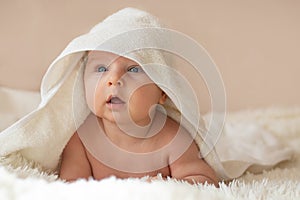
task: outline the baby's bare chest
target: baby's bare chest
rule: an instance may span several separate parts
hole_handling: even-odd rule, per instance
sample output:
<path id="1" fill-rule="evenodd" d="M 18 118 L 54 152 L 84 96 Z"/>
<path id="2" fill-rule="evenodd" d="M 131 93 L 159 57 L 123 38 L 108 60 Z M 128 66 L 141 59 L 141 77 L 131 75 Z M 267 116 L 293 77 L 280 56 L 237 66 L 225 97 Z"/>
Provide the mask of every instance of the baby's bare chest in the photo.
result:
<path id="1" fill-rule="evenodd" d="M 148 159 L 146 154 L 144 155 L 138 155 L 131 155 L 126 158 L 126 156 L 122 158 L 118 156 L 113 157 L 109 160 L 97 160 L 94 156 L 87 152 L 87 156 L 89 160 L 91 166 L 93 177 L 98 180 L 112 176 L 115 176 L 119 178 L 139 177 L 150 176 L 155 176 L 160 173 L 164 177 L 171 176 L 167 156 L 161 155 L 149 155 Z M 131 157 L 135 156 L 135 158 Z"/>

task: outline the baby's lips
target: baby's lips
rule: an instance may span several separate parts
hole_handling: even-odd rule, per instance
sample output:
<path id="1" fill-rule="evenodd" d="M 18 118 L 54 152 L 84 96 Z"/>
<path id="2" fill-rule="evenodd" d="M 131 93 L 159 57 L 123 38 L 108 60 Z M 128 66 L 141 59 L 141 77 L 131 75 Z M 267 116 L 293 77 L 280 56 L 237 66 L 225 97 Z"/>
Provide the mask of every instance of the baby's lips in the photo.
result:
<path id="1" fill-rule="evenodd" d="M 113 95 L 109 95 L 106 100 L 106 103 L 109 103 Z"/>
<path id="2" fill-rule="evenodd" d="M 120 104 L 124 104 L 125 102 L 119 97 L 115 95 L 111 95 L 107 98 L 106 103 Z"/>

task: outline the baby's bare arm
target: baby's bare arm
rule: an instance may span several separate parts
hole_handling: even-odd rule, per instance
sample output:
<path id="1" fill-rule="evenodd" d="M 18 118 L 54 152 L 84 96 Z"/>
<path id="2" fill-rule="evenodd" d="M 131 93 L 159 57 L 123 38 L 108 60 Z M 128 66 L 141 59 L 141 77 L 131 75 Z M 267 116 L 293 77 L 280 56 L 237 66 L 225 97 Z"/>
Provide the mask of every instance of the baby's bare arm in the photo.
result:
<path id="1" fill-rule="evenodd" d="M 84 147 L 76 131 L 69 141 L 64 150 L 62 156 L 62 161 L 60 171 L 60 178 L 65 180 L 68 181 L 73 181 L 80 178 L 89 178 L 92 174 L 90 165 L 88 160 L 86 154 Z"/>
<path id="2" fill-rule="evenodd" d="M 198 156 L 199 155 L 199 151 L 197 146 L 195 142 L 193 142 L 186 152 L 178 159 L 170 165 L 171 174 L 173 178 L 184 180 L 185 180 L 192 184 L 197 183 L 204 183 L 206 182 L 218 186 L 218 180 L 214 171 L 205 161 Z"/>

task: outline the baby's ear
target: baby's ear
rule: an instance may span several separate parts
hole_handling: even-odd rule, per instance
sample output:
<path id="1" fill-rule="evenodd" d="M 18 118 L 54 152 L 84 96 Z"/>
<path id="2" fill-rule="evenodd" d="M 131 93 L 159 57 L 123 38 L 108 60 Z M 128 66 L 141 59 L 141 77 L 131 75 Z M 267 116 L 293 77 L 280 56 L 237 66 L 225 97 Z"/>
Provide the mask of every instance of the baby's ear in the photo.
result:
<path id="1" fill-rule="evenodd" d="M 167 97 L 166 93 L 162 91 L 162 92 L 161 96 L 159 100 L 159 104 L 164 104 L 167 98 Z"/>

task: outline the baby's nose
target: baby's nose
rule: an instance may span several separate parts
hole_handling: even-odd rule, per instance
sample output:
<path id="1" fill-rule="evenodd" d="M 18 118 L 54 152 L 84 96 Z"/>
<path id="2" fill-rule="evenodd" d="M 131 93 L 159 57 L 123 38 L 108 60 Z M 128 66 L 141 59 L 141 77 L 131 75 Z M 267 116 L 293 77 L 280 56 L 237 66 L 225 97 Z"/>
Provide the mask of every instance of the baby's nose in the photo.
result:
<path id="1" fill-rule="evenodd" d="M 113 70 L 111 71 L 110 72 L 110 73 L 107 83 L 108 86 L 123 86 L 123 83 L 122 76 L 125 74 L 120 71 L 122 70 Z"/>

